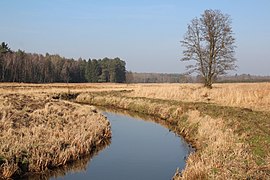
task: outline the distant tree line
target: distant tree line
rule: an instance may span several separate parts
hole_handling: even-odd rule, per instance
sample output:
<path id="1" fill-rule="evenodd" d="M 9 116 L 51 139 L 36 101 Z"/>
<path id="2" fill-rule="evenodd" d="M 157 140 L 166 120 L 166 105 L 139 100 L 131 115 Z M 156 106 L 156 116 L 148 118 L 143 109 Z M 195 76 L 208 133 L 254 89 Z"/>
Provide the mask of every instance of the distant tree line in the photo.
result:
<path id="1" fill-rule="evenodd" d="M 236 74 L 235 75 L 229 76 L 222 76 L 217 79 L 217 82 L 222 83 L 226 83 L 243 82 L 248 82 L 246 83 L 253 82 L 270 82 L 270 76 L 250 75 L 252 74 L 239 74 L 241 75 Z"/>
<path id="2" fill-rule="evenodd" d="M 51 55 L 47 53 L 46 55 L 27 53 L 21 50 L 15 52 L 10 50 L 7 44 L 3 42 L 0 46 L 0 82 L 15 82 L 38 83 L 68 82 L 114 82 L 121 83 L 126 81 L 126 74 L 125 62 L 118 58 L 111 59 L 107 58 L 97 60 L 95 59 L 89 59 L 88 61 L 81 59 L 81 58 L 77 60 L 64 58 L 58 55 Z"/>
<path id="3" fill-rule="evenodd" d="M 161 73 L 140 73 L 128 71 L 126 74 L 126 82 L 129 83 L 180 83 L 185 81 L 186 76 L 179 74 Z"/>
<path id="4" fill-rule="evenodd" d="M 128 71 L 127 73 L 126 71 L 126 82 L 129 83 L 200 83 L 204 82 L 204 78 L 199 75 L 196 76 L 184 74 L 156 73 L 140 73 Z M 247 74 L 236 74 L 234 75 L 229 75 L 219 76 L 215 81 L 219 83 L 225 83 L 250 82 L 270 82 L 270 76 L 259 76 Z"/>

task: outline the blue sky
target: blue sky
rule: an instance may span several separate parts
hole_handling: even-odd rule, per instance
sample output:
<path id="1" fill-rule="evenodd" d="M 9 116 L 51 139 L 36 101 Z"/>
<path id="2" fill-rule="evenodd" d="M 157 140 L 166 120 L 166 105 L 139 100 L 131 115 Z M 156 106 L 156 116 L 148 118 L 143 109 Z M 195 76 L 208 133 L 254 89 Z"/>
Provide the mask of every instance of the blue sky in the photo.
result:
<path id="1" fill-rule="evenodd" d="M 181 73 L 185 71 L 185 64 L 180 61 L 182 54 L 182 48 L 180 42 L 187 29 L 187 25 L 192 19 L 201 15 L 205 9 L 218 9 L 231 16 L 233 30 L 235 34 L 237 48 L 236 51 L 237 64 L 239 67 L 236 72 L 230 73 L 245 73 L 261 75 L 270 75 L 270 0 L 264 0 L 257 1 L 237 0 L 139 0 L 133 1 L 121 0 L 24 0 L 0 0 L 0 7 L 1 24 L 0 29 L 0 41 L 7 42 L 13 50 L 21 49 L 27 52 L 58 54 L 70 58 L 77 58 L 81 57 L 85 59 L 91 58 L 118 57 L 126 61 L 128 70 L 139 72 L 148 72 Z"/>

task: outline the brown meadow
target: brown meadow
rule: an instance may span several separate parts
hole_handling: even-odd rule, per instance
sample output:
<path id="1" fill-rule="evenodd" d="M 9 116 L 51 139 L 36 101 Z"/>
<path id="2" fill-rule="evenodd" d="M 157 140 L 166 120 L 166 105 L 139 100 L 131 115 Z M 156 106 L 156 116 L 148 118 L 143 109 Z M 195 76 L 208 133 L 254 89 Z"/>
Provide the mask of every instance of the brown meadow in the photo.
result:
<path id="1" fill-rule="evenodd" d="M 270 83 L 234 83 L 229 84 L 214 84 L 212 89 L 205 88 L 200 84 L 160 84 L 142 85 L 138 85 L 134 88 L 134 92 L 129 95 L 135 97 L 145 97 L 159 99 L 175 100 L 179 101 L 190 102 L 203 102 L 212 103 L 224 106 L 240 107 L 247 108 L 260 111 L 270 111 Z"/>
<path id="2" fill-rule="evenodd" d="M 13 83 L 1 83 L 0 90 L 1 94 L 8 92 L 21 93 L 58 93 L 71 91 L 74 92 L 90 92 L 109 91 L 132 90 L 133 92 L 129 94 L 129 96 L 136 97 L 144 97 L 158 99 L 163 99 L 190 102 L 203 102 L 212 103 L 224 106 L 241 107 L 261 111 L 270 111 L 270 83 L 237 83 L 215 84 L 213 85 L 213 89 L 204 88 L 201 84 L 118 84 L 108 83 L 104 84 L 92 83 L 64 84 L 66 83 L 46 84 L 35 84 Z"/>
<path id="3" fill-rule="evenodd" d="M 270 154 L 269 150 L 270 146 L 270 83 L 257 83 L 215 84 L 212 89 L 208 89 L 199 84 L 35 84 L 3 83 L 0 88 L 1 96 L 12 94 L 23 96 L 30 96 L 38 99 L 48 97 L 48 105 L 41 108 L 44 113 L 36 119 L 53 116 L 58 111 L 48 110 L 50 106 L 57 106 L 57 103 L 66 103 L 78 107 L 75 103 L 59 100 L 52 100 L 51 97 L 63 93 L 74 93 L 78 95 L 76 101 L 78 102 L 104 106 L 110 106 L 121 109 L 152 115 L 168 121 L 172 130 L 183 136 L 196 147 L 197 151 L 188 157 L 186 167 L 183 172 L 176 172 L 174 179 L 223 179 L 270 178 Z M 73 111 L 69 111 L 71 122 L 77 118 Z M 71 125 L 75 135 L 80 127 L 70 124 Z M 75 136 L 67 138 L 67 142 L 72 141 Z M 87 114 L 88 110 L 78 114 Z M 5 133 L 6 137 L 13 137 L 9 134 Z M 30 110 L 34 108 L 29 106 L 26 110 Z M 33 116 L 39 113 L 32 111 Z M 96 115 L 91 117 L 95 122 Z M 93 126 L 87 130 L 92 131 Z M 63 134 L 64 138 L 69 134 Z M 12 107 L 3 106 L 8 109 Z M 47 162 L 42 159 L 40 162 Z M 20 108 L 18 112 L 23 111 Z M 28 99 L 24 97 L 21 99 Z M 15 167 L 10 166 L 11 169 Z"/>

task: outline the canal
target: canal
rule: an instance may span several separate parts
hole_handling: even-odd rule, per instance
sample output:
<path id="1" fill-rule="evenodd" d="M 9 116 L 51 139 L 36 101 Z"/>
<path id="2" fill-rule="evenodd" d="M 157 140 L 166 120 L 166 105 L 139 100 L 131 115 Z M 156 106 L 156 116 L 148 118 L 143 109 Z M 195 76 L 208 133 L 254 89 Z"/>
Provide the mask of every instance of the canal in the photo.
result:
<path id="1" fill-rule="evenodd" d="M 136 117 L 124 114 L 106 111 L 101 112 L 107 117 L 111 124 L 112 132 L 112 136 L 111 143 L 97 154 L 91 158 L 83 165 L 81 169 L 70 170 L 50 178 L 51 179 L 85 179 L 102 180 L 106 179 L 115 180 L 123 180 L 127 179 L 142 180 L 147 179 L 164 180 L 172 178 L 177 168 L 182 169 L 185 167 L 185 160 L 191 150 L 188 144 L 180 137 L 165 127 L 166 125 L 161 125 L 154 120 L 147 118 Z"/>

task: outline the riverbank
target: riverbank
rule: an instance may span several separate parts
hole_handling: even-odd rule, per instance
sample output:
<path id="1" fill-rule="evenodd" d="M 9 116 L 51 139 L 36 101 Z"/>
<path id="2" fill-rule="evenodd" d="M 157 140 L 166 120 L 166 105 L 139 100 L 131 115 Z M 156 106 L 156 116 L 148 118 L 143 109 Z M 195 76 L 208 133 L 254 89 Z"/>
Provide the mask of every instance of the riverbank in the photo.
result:
<path id="1" fill-rule="evenodd" d="M 93 107 L 85 105 L 81 105 L 74 103 L 57 99 L 53 99 L 51 95 L 40 93 L 33 93 L 30 91 L 27 93 L 12 93 L 6 91 L 0 95 L 0 127 L 1 131 L 0 138 L 0 178 L 6 178 L 22 176 L 26 173 L 41 172 L 47 171 L 64 165 L 69 162 L 79 159 L 85 155 L 93 153 L 98 146 L 101 146 L 111 137 L 110 124 L 105 117 L 96 112 Z"/>
<path id="2" fill-rule="evenodd" d="M 256 111 L 246 108 L 230 107 L 201 102 L 186 102 L 154 98 L 136 97 L 131 97 L 132 91 L 110 91 L 106 92 L 84 93 L 79 95 L 76 99 L 77 102 L 95 105 L 113 107 L 155 116 L 171 123 L 174 131 L 183 136 L 196 147 L 197 151 L 188 157 L 186 167 L 183 172 L 176 172 L 174 179 L 244 179 L 248 178 L 263 179 L 270 177 L 270 155 L 269 151 L 270 145 L 270 137 L 269 126 L 270 112 Z"/>

